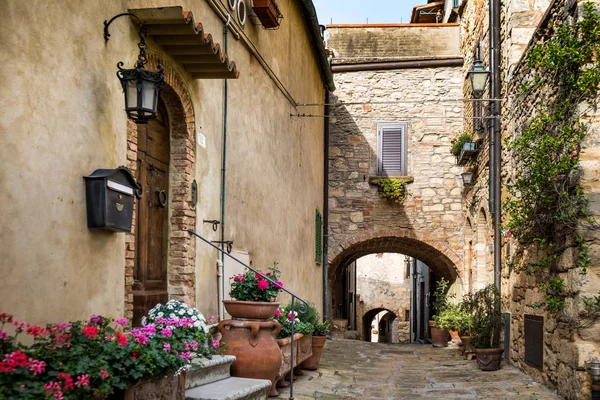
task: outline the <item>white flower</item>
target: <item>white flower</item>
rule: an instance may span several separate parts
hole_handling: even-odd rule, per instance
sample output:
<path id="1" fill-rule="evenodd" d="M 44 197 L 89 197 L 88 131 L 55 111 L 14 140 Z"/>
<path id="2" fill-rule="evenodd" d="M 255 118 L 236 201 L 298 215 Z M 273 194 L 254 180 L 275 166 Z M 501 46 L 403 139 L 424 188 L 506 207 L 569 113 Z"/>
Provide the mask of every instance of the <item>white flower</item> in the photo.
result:
<path id="1" fill-rule="evenodd" d="M 142 325 L 146 325 L 146 321 L 147 321 L 146 317 L 143 317 L 142 320 Z"/>
<path id="2" fill-rule="evenodd" d="M 198 318 L 196 315 L 192 315 L 191 319 L 195 321 L 199 319 Z"/>
<path id="3" fill-rule="evenodd" d="M 190 309 L 188 309 L 188 315 L 193 315 L 194 313 L 194 311 Z"/>
<path id="4" fill-rule="evenodd" d="M 178 311 L 179 315 L 183 315 L 185 312 L 186 311 L 182 309 Z"/>
<path id="5" fill-rule="evenodd" d="M 157 314 L 159 318 L 163 317 L 164 313 L 162 312 L 160 312 Z"/>
<path id="6" fill-rule="evenodd" d="M 167 307 L 169 310 L 173 310 L 174 307 L 170 304 L 168 304 Z"/>
<path id="7" fill-rule="evenodd" d="M 168 316 L 171 318 L 176 318 L 176 315 L 173 313 L 172 313 Z"/>

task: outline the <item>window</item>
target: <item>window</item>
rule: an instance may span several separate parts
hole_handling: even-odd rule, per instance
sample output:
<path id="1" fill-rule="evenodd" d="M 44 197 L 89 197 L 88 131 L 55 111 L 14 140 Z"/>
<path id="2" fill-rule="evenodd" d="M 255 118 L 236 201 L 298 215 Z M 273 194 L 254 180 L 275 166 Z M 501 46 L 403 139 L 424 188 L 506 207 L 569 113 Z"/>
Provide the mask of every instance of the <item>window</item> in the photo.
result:
<path id="1" fill-rule="evenodd" d="M 321 264 L 323 255 L 322 239 L 323 233 L 322 234 L 323 220 L 320 211 L 316 208 L 315 223 L 315 262 Z"/>
<path id="2" fill-rule="evenodd" d="M 406 176 L 407 140 L 407 123 L 381 123 L 377 125 L 377 176 Z"/>

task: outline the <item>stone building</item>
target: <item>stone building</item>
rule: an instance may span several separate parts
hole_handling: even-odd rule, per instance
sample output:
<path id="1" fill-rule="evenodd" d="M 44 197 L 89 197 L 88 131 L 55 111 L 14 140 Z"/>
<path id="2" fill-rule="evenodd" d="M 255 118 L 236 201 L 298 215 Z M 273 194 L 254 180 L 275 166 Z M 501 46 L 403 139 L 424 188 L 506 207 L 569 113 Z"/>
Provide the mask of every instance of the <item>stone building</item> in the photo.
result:
<path id="1" fill-rule="evenodd" d="M 337 89 L 332 95 L 329 150 L 329 283 L 333 317 L 339 317 L 335 308 L 346 290 L 341 283 L 347 267 L 356 259 L 368 254 L 389 252 L 406 254 L 420 260 L 432 269 L 431 282 L 443 277 L 453 282 L 453 290 L 460 294 L 471 286 L 463 260 L 463 228 L 461 167 L 456 165 L 454 156 L 450 152 L 451 140 L 462 128 L 462 59 L 459 46 L 459 26 L 454 23 L 422 26 L 416 25 L 329 25 L 329 46 L 334 52 L 332 68 Z M 402 205 L 380 197 L 379 181 L 392 175 L 405 185 L 406 196 Z M 401 156 L 397 160 L 382 161 L 389 150 Z"/>
<path id="2" fill-rule="evenodd" d="M 542 263 L 548 253 L 535 245 L 523 245 L 506 230 L 502 240 L 502 291 L 505 316 L 504 345 L 506 358 L 537 380 L 555 388 L 561 396 L 568 399 L 591 398 L 590 379 L 586 363 L 599 356 L 600 347 L 597 322 L 580 326 L 589 316 L 582 305 L 584 296 L 596 295 L 600 286 L 598 277 L 597 234 L 580 229 L 591 251 L 590 264 L 587 274 L 582 274 L 575 237 L 578 233 L 564 235 L 553 254 L 557 262 L 549 271 L 540 270 L 536 272 L 518 267 Z M 526 60 L 527 55 L 534 46 L 551 38 L 555 27 L 564 22 L 569 23 L 581 17 L 581 2 L 512 0 L 503 2 L 501 33 L 501 120 L 503 149 L 502 154 L 502 200 L 504 204 L 509 197 L 507 185 L 512 184 L 521 167 L 517 163 L 516 155 L 504 146 L 506 139 L 518 137 L 536 114 L 538 99 L 552 99 L 556 89 L 551 84 L 523 96 L 523 84 L 531 80 L 532 71 Z M 480 140 L 479 153 L 464 169 L 474 172 L 473 188 L 464 192 L 465 237 L 467 262 L 474 266 L 482 263 L 478 258 L 481 250 L 493 242 L 493 219 L 489 207 L 489 138 L 485 123 L 479 125 L 476 119 L 465 119 L 465 129 L 474 133 L 476 140 Z M 486 1 L 466 0 L 460 8 L 461 46 L 465 58 L 464 77 L 471 67 L 476 48 L 481 48 L 482 60 L 488 65 L 489 34 L 488 5 Z M 584 142 L 579 155 L 582 185 L 592 202 L 591 215 L 599 215 L 596 206 L 598 155 L 598 113 L 590 110 L 587 121 L 591 127 L 589 136 Z M 554 275 L 564 282 L 565 288 L 561 294 L 565 308 L 558 313 L 550 312 L 545 305 L 547 300 L 544 285 Z M 472 103 L 465 107 L 465 117 L 478 116 Z M 505 227 L 510 218 L 504 211 L 502 223 Z M 470 97 L 470 88 L 465 84 L 465 97 Z M 493 255 L 491 247 L 485 256 L 489 260 Z M 482 117 L 487 116 L 484 107 Z"/>
<path id="3" fill-rule="evenodd" d="M 322 308 L 321 274 L 315 213 L 323 210 L 324 121 L 320 119 L 300 120 L 289 115 L 298 103 L 324 103 L 326 90 L 334 89 L 312 1 L 278 0 L 278 7 L 284 17 L 278 30 L 266 30 L 249 10 L 231 9 L 227 0 L 174 1 L 149 0 L 89 1 L 1 1 L 0 48 L 7 72 L 0 77 L 1 120 L 0 185 L 6 201 L 0 213 L 1 304 L 4 311 L 35 324 L 90 317 L 93 313 L 138 319 L 149 307 L 170 297 L 195 305 L 208 315 L 220 313 L 221 287 L 233 271 L 219 271 L 220 254 L 186 232 L 191 228 L 210 241 L 231 241 L 236 254 L 246 253 L 246 260 L 262 270 L 278 261 L 286 287 Z M 86 220 L 86 196 L 83 178 L 98 169 L 110 169 L 126 165 L 140 181 L 145 192 L 137 204 L 132 233 L 118 233 L 87 228 Z M 124 94 L 116 74 L 119 60 L 131 67 L 138 56 L 138 18 L 121 17 L 110 24 L 110 41 L 103 40 L 103 21 L 128 11 L 147 23 L 147 69 L 156 71 L 160 63 L 164 67 L 166 83 L 161 92 L 157 120 L 142 126 L 129 121 L 123 109 Z M 220 225 L 207 224 L 203 220 L 218 220 Z"/>

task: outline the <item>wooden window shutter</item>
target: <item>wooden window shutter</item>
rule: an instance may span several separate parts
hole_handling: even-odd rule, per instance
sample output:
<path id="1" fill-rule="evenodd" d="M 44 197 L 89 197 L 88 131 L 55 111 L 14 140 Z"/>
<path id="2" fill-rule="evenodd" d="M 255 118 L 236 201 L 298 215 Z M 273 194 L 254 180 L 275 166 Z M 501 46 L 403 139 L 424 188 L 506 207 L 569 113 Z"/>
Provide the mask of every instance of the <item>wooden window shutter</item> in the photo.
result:
<path id="1" fill-rule="evenodd" d="M 406 176 L 406 157 L 407 151 L 406 147 L 407 127 L 407 123 L 390 123 L 388 124 L 378 124 L 378 145 L 377 149 L 378 169 L 377 174 L 381 176 Z"/>
<path id="2" fill-rule="evenodd" d="M 321 264 L 322 262 L 323 252 L 322 239 L 323 235 L 322 231 L 323 223 L 322 216 L 318 209 L 316 209 L 315 222 L 315 262 Z"/>

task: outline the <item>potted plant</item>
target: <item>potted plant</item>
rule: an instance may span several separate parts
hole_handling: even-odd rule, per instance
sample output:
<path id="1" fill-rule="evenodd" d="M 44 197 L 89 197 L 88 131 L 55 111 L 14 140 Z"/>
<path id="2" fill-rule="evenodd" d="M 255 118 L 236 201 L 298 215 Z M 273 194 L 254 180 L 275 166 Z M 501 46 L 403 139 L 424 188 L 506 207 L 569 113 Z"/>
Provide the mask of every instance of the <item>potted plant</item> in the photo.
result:
<path id="1" fill-rule="evenodd" d="M 462 338 L 469 336 L 472 329 L 472 316 L 464 307 L 461 302 L 460 306 L 452 304 L 447 306 L 447 308 L 437 315 L 433 317 L 435 321 L 435 326 L 441 329 L 448 330 L 453 340 L 459 340 L 462 344 Z"/>
<path id="2" fill-rule="evenodd" d="M 14 320 L 11 315 L 0 313 L 0 398 L 30 399 L 55 398 L 67 399 L 108 398 L 117 399 L 127 397 L 127 392 L 138 389 L 143 385 L 151 385 L 157 389 L 164 385 L 180 387 L 182 395 L 185 388 L 185 376 L 179 374 L 191 367 L 192 359 L 199 357 L 209 358 L 221 349 L 220 341 L 212 341 L 201 313 L 178 302 L 172 301 L 153 309 L 142 327 L 125 332 L 124 328 L 129 322 L 124 318 L 111 319 L 96 314 L 86 321 L 64 322 L 42 326 L 31 325 L 23 321 Z M 11 324 L 16 334 L 10 336 L 4 328 L 6 324 Z M 170 312 L 156 311 L 163 306 Z M 28 340 L 21 341 L 21 336 L 29 336 Z"/>
<path id="3" fill-rule="evenodd" d="M 501 298 L 500 294 L 494 285 L 490 285 L 470 296 L 464 303 L 465 307 L 473 316 L 472 330 L 473 334 L 470 343 L 475 349 L 476 356 L 479 368 L 485 371 L 494 371 L 499 369 L 501 365 L 503 349 L 499 347 L 500 338 L 499 334 L 502 323 L 501 304 Z"/>
<path id="4" fill-rule="evenodd" d="M 292 310 L 291 303 L 286 306 L 278 309 L 274 317 L 281 327 L 281 329 L 276 340 L 282 355 L 282 360 L 276 380 L 282 386 L 286 386 L 284 379 L 287 374 L 294 368 L 298 366 L 312 355 L 312 341 L 311 336 L 314 330 L 314 325 L 307 321 L 313 318 L 308 311 L 301 316 L 299 315 L 298 311 Z M 294 323 L 294 361 L 293 366 L 291 358 L 292 342 L 291 338 L 292 320 Z M 276 385 L 272 385 L 270 396 L 278 396 L 279 394 L 276 389 Z"/>
<path id="5" fill-rule="evenodd" d="M 437 281 L 435 290 L 433 295 L 434 299 L 433 304 L 436 314 L 429 322 L 431 333 L 433 347 L 448 347 L 448 338 L 449 334 L 448 330 L 441 327 L 436 323 L 436 320 L 442 312 L 448 308 L 448 292 L 450 285 L 449 281 L 443 278 Z"/>
<path id="6" fill-rule="evenodd" d="M 231 375 L 235 377 L 271 380 L 274 389 L 276 380 L 282 361 L 281 351 L 275 339 L 278 335 L 282 327 L 277 321 L 271 319 L 277 310 L 280 303 L 273 301 L 284 286 L 279 280 L 280 273 L 276 261 L 267 273 L 251 271 L 232 277 L 230 296 L 233 300 L 223 300 L 226 309 L 231 316 L 239 319 L 234 320 L 230 319 L 221 321 L 217 327 L 222 336 L 222 341 L 227 345 L 224 351 L 225 355 L 232 355 L 236 357 L 236 361 L 231 365 Z"/>
<path id="7" fill-rule="evenodd" d="M 473 135 L 470 133 L 464 132 L 456 139 L 454 139 L 450 142 L 452 143 L 451 152 L 457 159 L 457 164 L 462 165 L 476 150 L 476 144 L 473 140 Z"/>
<path id="8" fill-rule="evenodd" d="M 237 275 L 230 278 L 231 286 L 230 297 L 234 300 L 223 300 L 224 307 L 232 317 L 248 319 L 267 320 L 272 318 L 280 303 L 274 301 L 283 287 L 283 283 L 279 281 L 280 273 L 277 267 L 278 263 L 274 262 L 273 266 L 264 274 L 259 271 L 256 273 L 249 270 L 244 274 Z"/>
<path id="9" fill-rule="evenodd" d="M 312 339 L 312 356 L 304 362 L 301 366 L 303 369 L 310 370 L 314 370 L 318 369 L 322 355 L 323 349 L 327 339 L 330 329 L 330 325 L 329 321 L 324 321 L 324 322 L 316 324 L 313 332 Z"/>
<path id="10" fill-rule="evenodd" d="M 269 29 L 277 28 L 279 26 L 282 16 L 277 4 L 277 0 L 253 0 L 253 10 L 260 21 L 264 28 Z"/>

